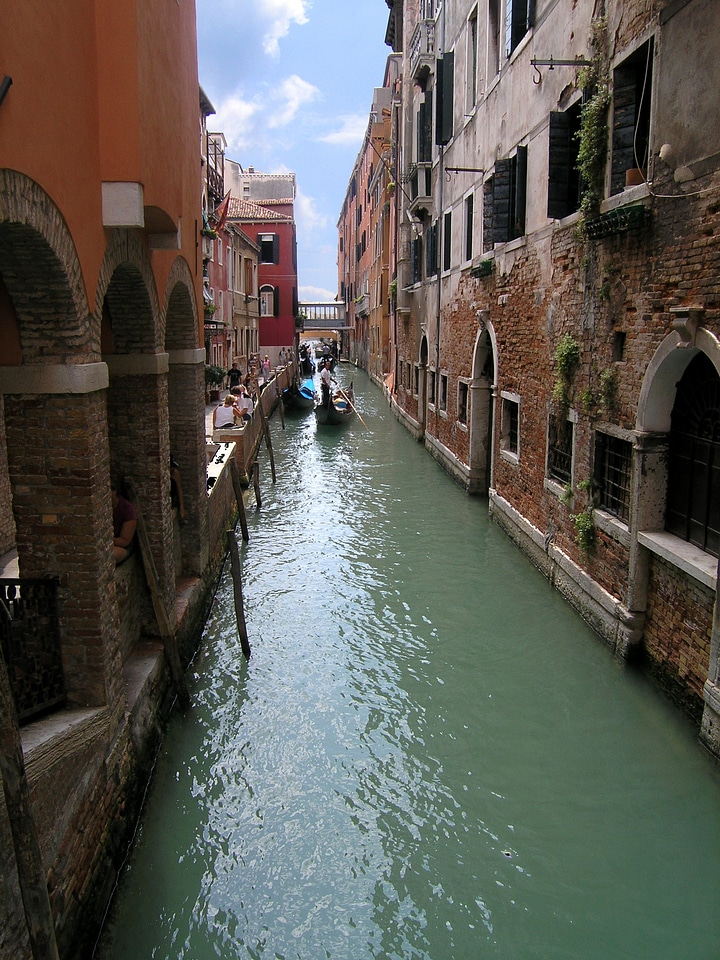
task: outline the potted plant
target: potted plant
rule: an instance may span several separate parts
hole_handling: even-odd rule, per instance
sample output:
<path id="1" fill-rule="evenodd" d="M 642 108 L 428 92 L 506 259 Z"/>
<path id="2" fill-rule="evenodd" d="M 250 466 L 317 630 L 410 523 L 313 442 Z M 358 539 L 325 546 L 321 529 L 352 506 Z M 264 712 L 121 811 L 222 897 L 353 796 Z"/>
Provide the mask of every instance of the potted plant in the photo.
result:
<path id="1" fill-rule="evenodd" d="M 225 376 L 225 371 L 221 368 L 215 365 L 208 364 L 205 366 L 206 402 L 211 402 L 218 401 L 221 386 Z"/>

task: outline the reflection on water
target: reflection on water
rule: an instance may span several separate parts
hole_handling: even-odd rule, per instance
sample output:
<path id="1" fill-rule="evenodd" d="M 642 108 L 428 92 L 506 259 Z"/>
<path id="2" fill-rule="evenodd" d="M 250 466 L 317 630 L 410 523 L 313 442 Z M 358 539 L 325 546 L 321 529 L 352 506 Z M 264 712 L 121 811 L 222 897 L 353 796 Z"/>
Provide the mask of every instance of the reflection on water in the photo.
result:
<path id="1" fill-rule="evenodd" d="M 224 576 L 192 675 L 193 710 L 173 718 L 158 765 L 136 850 L 124 878 L 101 953 L 104 960 L 241 958 L 491 960 L 678 960 L 710 960 L 718 955 L 720 928 L 720 776 L 684 720 L 643 679 L 620 665 L 488 519 L 485 503 L 467 497 L 396 423 L 378 390 L 354 370 L 357 408 L 366 424 L 317 429 L 312 415 L 272 425 L 278 484 L 264 482 L 262 511 L 249 508 L 250 542 L 242 547 L 246 615 L 253 656 L 246 665 L 236 633 L 231 581 Z"/>

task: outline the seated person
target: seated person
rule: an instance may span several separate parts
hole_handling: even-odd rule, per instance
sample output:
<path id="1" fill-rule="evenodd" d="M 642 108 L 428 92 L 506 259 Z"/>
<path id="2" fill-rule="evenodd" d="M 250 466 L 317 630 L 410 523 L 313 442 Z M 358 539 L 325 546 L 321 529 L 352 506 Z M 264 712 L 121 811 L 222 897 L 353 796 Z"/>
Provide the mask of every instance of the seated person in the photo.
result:
<path id="1" fill-rule="evenodd" d="M 244 421 L 250 420 L 253 412 L 254 406 L 253 402 L 243 385 L 230 390 L 234 397 L 234 405 L 240 413 Z"/>
<path id="2" fill-rule="evenodd" d="M 234 428 L 242 423 L 242 416 L 234 404 L 235 397 L 229 392 L 224 398 L 222 403 L 213 411 L 213 430 Z"/>
<path id="3" fill-rule="evenodd" d="M 117 566 L 125 561 L 133 552 L 135 535 L 137 527 L 137 512 L 133 504 L 119 494 L 116 482 L 111 482 L 111 493 L 113 512 L 113 538 L 115 562 Z"/>

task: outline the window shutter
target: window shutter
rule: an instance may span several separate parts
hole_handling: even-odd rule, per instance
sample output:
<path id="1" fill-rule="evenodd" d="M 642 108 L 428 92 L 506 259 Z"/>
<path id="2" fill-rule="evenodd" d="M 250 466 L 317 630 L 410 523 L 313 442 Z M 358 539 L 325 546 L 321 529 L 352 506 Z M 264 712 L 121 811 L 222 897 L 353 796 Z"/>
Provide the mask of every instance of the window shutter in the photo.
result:
<path id="1" fill-rule="evenodd" d="M 444 53 L 442 58 L 436 60 L 436 138 L 435 142 L 439 145 L 446 145 L 452 137 L 453 129 L 453 116 L 454 56 L 454 52 Z"/>
<path id="2" fill-rule="evenodd" d="M 492 250 L 494 242 L 494 177 L 490 177 L 483 185 L 483 251 L 486 252 Z"/>
<path id="3" fill-rule="evenodd" d="M 272 262 L 278 265 L 279 261 L 279 237 L 276 233 L 273 236 L 273 258 Z"/>
<path id="4" fill-rule="evenodd" d="M 612 153 L 612 173 L 611 194 L 621 192 L 625 186 L 625 170 L 635 167 L 633 144 L 637 117 L 636 94 L 637 82 L 635 66 L 622 66 L 615 69 L 613 79 L 613 130 Z"/>
<path id="5" fill-rule="evenodd" d="M 525 231 L 527 188 L 527 156 L 528 150 L 527 146 L 518 146 L 516 152 L 515 175 L 515 200 L 511 233 L 513 237 L 519 237 L 524 235 Z"/>
<path id="6" fill-rule="evenodd" d="M 549 118 L 549 162 L 547 214 L 549 218 L 561 219 L 573 212 L 570 208 L 568 189 L 570 178 L 570 158 L 571 154 L 570 129 L 570 120 L 568 112 L 551 112 Z"/>
<path id="7" fill-rule="evenodd" d="M 492 239 L 493 243 L 501 243 L 510 240 L 510 211 L 511 177 L 511 158 L 496 161 L 494 175 L 494 190 L 493 203 L 494 207 Z"/>
<path id="8" fill-rule="evenodd" d="M 272 314 L 277 318 L 280 314 L 280 290 L 279 285 L 273 288 L 274 313 Z"/>

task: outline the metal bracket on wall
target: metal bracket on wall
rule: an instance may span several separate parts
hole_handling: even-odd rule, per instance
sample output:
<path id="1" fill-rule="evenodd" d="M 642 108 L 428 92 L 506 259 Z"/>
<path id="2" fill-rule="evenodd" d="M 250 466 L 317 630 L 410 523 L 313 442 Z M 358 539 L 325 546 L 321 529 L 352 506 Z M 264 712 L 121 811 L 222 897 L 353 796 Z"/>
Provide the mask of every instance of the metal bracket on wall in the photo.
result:
<path id="1" fill-rule="evenodd" d="M 538 77 L 533 76 L 533 84 L 540 85 L 542 81 L 542 76 L 539 69 L 540 66 L 547 66 L 551 71 L 557 66 L 568 66 L 583 67 L 590 66 L 592 62 L 583 58 L 569 59 L 556 59 L 551 56 L 549 59 L 531 59 L 530 62 Z"/>

